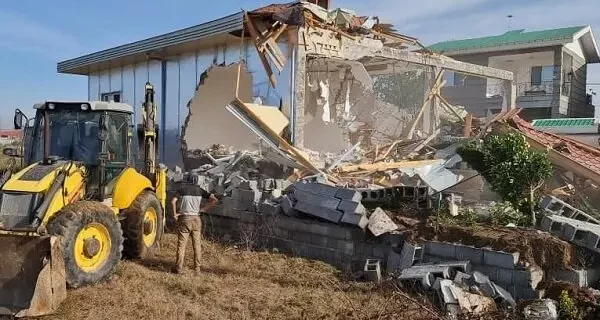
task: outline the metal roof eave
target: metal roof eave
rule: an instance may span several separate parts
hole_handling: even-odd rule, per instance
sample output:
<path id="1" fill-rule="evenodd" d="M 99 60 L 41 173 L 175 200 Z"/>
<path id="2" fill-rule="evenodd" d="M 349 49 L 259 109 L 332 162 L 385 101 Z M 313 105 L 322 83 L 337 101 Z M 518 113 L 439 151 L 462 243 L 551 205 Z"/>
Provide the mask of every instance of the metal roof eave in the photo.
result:
<path id="1" fill-rule="evenodd" d="M 234 14 L 201 24 L 127 44 L 59 62 L 57 66 L 58 73 L 71 73 L 82 74 L 77 69 L 85 68 L 95 64 L 103 63 L 112 60 L 141 54 L 148 53 L 184 43 L 195 41 L 217 35 L 230 33 L 234 31 L 242 30 L 243 22 L 243 12 L 239 12 Z"/>

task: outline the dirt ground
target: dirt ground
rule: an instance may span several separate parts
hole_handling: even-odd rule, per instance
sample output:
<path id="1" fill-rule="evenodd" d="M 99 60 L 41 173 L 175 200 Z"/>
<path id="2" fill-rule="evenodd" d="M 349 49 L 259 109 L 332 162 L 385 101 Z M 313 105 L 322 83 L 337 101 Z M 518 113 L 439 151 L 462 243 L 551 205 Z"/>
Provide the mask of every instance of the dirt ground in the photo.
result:
<path id="1" fill-rule="evenodd" d="M 69 290 L 68 297 L 56 314 L 41 319 L 263 319 L 396 319 L 401 317 L 407 319 L 441 319 L 430 304 L 423 306 L 415 300 L 387 286 L 376 286 L 370 283 L 345 281 L 336 269 L 324 263 L 272 253 L 251 251 L 224 246 L 207 241 L 203 242 L 203 256 L 202 273 L 198 275 L 176 275 L 169 272 L 175 258 L 176 240 L 174 235 L 168 233 L 163 240 L 161 249 L 154 259 L 144 262 L 122 261 L 115 276 L 108 282 L 84 288 Z M 192 264 L 190 248 L 188 254 L 188 266 Z"/>

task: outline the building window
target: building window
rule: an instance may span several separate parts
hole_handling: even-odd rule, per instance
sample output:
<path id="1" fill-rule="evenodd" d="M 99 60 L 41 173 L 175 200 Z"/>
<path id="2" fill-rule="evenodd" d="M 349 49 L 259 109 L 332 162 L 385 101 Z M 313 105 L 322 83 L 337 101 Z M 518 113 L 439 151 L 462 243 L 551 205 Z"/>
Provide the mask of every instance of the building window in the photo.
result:
<path id="1" fill-rule="evenodd" d="M 455 72 L 451 71 L 444 71 L 443 80 L 445 81 L 445 85 L 443 86 L 447 86 L 450 87 L 455 86 Z"/>
<path id="2" fill-rule="evenodd" d="M 454 72 L 454 78 L 453 85 L 459 87 L 466 87 L 469 79 L 469 76 L 468 76 L 464 74 Z"/>
<path id="3" fill-rule="evenodd" d="M 549 82 L 553 81 L 554 73 L 554 66 L 536 66 L 531 68 L 531 84 L 534 85 L 540 85 L 545 82 Z"/>
<path id="4" fill-rule="evenodd" d="M 118 92 L 114 92 L 104 93 L 101 94 L 101 101 L 104 101 L 121 102 L 121 93 L 119 90 Z"/>

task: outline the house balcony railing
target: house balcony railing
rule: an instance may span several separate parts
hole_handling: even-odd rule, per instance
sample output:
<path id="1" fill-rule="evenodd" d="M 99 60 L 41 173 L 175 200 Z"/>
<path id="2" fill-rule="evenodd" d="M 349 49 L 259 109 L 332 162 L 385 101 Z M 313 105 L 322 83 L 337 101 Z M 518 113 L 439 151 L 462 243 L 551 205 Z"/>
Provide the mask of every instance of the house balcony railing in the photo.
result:
<path id="1" fill-rule="evenodd" d="M 555 81 L 543 81 L 539 82 L 533 82 L 517 83 L 517 97 L 529 96 L 552 95 L 555 93 Z"/>

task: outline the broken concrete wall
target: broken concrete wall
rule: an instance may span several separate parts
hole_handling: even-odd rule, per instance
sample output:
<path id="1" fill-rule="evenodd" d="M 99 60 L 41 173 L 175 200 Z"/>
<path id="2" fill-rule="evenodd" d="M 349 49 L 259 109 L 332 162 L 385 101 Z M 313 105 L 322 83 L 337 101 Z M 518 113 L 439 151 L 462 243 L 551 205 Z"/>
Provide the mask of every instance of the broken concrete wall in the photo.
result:
<path id="1" fill-rule="evenodd" d="M 195 168 L 190 162 L 189 154 L 196 150 L 203 150 L 214 144 L 221 144 L 238 150 L 257 149 L 259 139 L 247 127 L 234 116 L 224 107 L 235 98 L 236 85 L 239 63 L 226 66 L 214 65 L 203 73 L 194 96 L 188 103 L 188 112 L 182 132 L 182 146 L 184 157 L 184 164 L 186 168 Z M 252 76 L 243 64 L 240 74 L 239 98 L 245 101 L 252 101 Z"/>
<path id="2" fill-rule="evenodd" d="M 344 62 L 314 58 L 308 62 L 306 86 L 306 100 L 304 112 L 304 146 L 309 149 L 322 152 L 337 152 L 346 149 L 360 141 L 363 149 L 371 145 L 389 143 L 399 138 L 418 112 L 425 95 L 426 83 L 419 83 L 417 92 L 412 88 L 407 88 L 415 82 L 410 80 L 411 76 L 408 72 L 416 74 L 424 74 L 423 70 L 419 70 L 416 66 L 394 69 L 390 67 L 391 78 L 371 77 L 363 64 L 356 62 Z"/>

